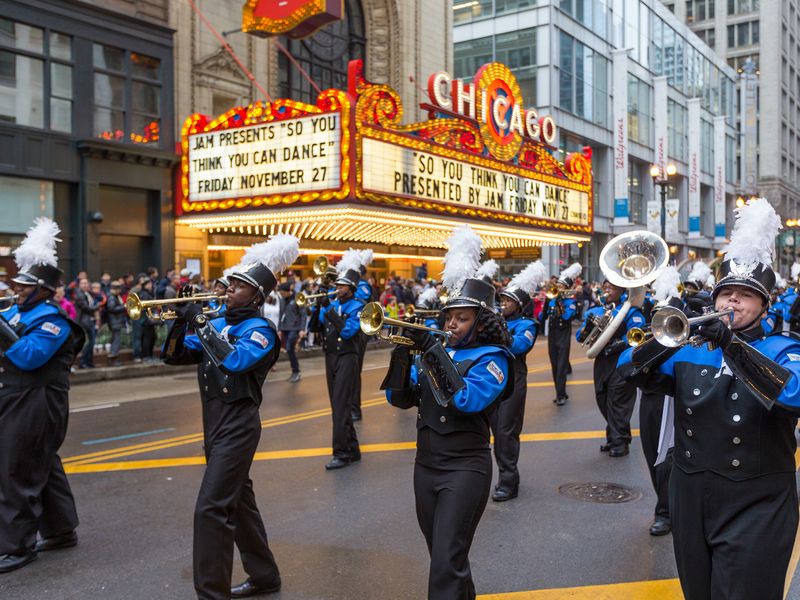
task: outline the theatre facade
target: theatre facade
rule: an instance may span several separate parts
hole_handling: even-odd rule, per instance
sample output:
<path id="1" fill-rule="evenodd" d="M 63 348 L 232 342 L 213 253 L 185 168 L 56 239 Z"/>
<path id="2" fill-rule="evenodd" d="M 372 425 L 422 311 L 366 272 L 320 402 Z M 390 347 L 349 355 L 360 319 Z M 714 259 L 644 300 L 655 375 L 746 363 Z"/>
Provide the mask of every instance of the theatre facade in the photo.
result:
<path id="1" fill-rule="evenodd" d="M 394 273 L 410 277 L 425 263 L 430 276 L 438 276 L 447 238 L 455 225 L 468 222 L 480 235 L 488 255 L 508 265 L 538 258 L 543 247 L 587 242 L 591 237 L 593 197 L 591 153 L 588 149 L 556 159 L 552 147 L 558 135 L 557 122 L 526 104 L 514 74 L 501 63 L 489 63 L 479 68 L 471 81 L 458 80 L 443 70 L 430 75 L 419 105 L 409 109 L 413 119 L 404 119 L 403 97 L 392 86 L 368 81 L 363 59 L 349 62 L 346 87 L 323 90 L 312 103 L 287 98 L 235 107 L 219 115 L 192 114 L 184 123 L 181 134 L 181 161 L 176 194 L 176 254 L 191 253 L 199 238 L 207 244 L 207 276 L 214 277 L 239 260 L 244 247 L 280 231 L 300 237 L 303 254 L 295 269 L 308 276 L 313 259 L 322 254 L 334 259 L 348 247 L 372 247 L 377 257 L 371 272 L 379 280 Z"/>

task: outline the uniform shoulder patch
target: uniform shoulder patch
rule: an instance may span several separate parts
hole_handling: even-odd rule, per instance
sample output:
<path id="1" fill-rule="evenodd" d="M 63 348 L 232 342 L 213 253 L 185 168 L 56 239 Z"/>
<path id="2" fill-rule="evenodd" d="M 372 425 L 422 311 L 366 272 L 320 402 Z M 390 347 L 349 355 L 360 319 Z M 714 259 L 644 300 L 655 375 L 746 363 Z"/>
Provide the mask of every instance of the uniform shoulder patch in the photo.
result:
<path id="1" fill-rule="evenodd" d="M 267 348 L 269 343 L 268 339 L 264 335 L 257 331 L 253 331 L 250 337 L 251 340 L 256 342 L 260 344 L 263 348 Z"/>
<path id="2" fill-rule="evenodd" d="M 644 322 L 644 318 L 637 315 L 635 315 L 631 317 L 631 322 L 636 324 L 640 324 Z"/>
<path id="3" fill-rule="evenodd" d="M 787 357 L 788 357 L 790 361 L 800 361 L 800 354 L 792 353 L 787 353 Z"/>
<path id="4" fill-rule="evenodd" d="M 490 361 L 487 366 L 487 370 L 494 376 L 498 383 L 502 384 L 505 378 L 505 375 L 502 370 L 494 361 Z"/>
<path id="5" fill-rule="evenodd" d="M 528 340 L 532 342 L 534 341 L 534 337 L 533 333 L 529 330 L 524 331 L 524 335 Z"/>
<path id="6" fill-rule="evenodd" d="M 59 334 L 62 328 L 51 322 L 46 322 L 42 324 L 41 329 L 55 336 Z"/>

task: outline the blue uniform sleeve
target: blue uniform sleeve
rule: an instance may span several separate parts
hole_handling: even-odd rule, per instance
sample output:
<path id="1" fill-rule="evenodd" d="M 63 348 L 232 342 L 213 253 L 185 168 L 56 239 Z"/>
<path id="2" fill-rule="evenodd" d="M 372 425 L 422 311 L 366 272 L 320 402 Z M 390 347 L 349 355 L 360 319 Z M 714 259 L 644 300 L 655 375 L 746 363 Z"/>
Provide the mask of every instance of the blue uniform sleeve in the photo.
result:
<path id="1" fill-rule="evenodd" d="M 529 352 L 533 346 L 535 342 L 537 334 L 537 329 L 536 325 L 533 321 L 529 321 L 524 327 L 520 327 L 518 331 L 513 334 L 512 339 L 512 344 L 510 349 L 511 353 L 517 356 L 523 355 Z"/>
<path id="2" fill-rule="evenodd" d="M 792 375 L 784 387 L 776 402 L 779 405 L 790 410 L 794 413 L 800 412 L 800 343 L 785 337 L 779 336 L 772 336 L 769 340 L 776 338 L 783 342 L 782 347 L 773 359 L 777 363 L 790 371 Z M 791 340 L 791 343 L 785 343 L 785 340 Z"/>
<path id="3" fill-rule="evenodd" d="M 364 302 L 369 302 L 372 297 L 372 292 L 371 288 L 368 283 L 361 281 L 358 286 L 355 293 L 355 297 L 360 300 Z"/>
<path id="4" fill-rule="evenodd" d="M 235 373 L 247 371 L 263 359 L 270 353 L 277 343 L 276 336 L 271 327 L 261 326 L 247 330 L 234 345 L 234 350 L 220 365 L 226 372 Z"/>
<path id="5" fill-rule="evenodd" d="M 59 349 L 70 335 L 70 327 L 67 321 L 59 315 L 52 314 L 41 320 L 32 324 L 21 338 L 7 349 L 5 355 L 17 368 L 28 371 L 35 370 L 46 364 Z"/>
<path id="6" fill-rule="evenodd" d="M 13 304 L 9 309 L 2 312 L 0 312 L 0 317 L 5 319 L 6 321 L 10 321 L 19 311 L 18 306 L 19 305 Z"/>
<path id="7" fill-rule="evenodd" d="M 561 318 L 566 321 L 568 321 L 574 318 L 576 314 L 576 303 L 574 299 L 564 299 L 563 301 L 564 311 Z"/>
<path id="8" fill-rule="evenodd" d="M 339 335 L 344 340 L 350 339 L 360 331 L 360 323 L 359 318 L 363 305 L 359 303 L 357 304 L 361 305 L 357 307 L 349 306 L 350 311 L 346 320 L 345 325 Z"/>
<path id="9" fill-rule="evenodd" d="M 464 379 L 466 386 L 457 392 L 452 401 L 453 406 L 462 412 L 469 413 L 479 412 L 485 409 L 495 401 L 503 391 L 507 381 L 509 365 L 505 354 L 494 353 L 480 357 L 472 366 Z"/>
<path id="10" fill-rule="evenodd" d="M 188 335 L 184 338 L 184 345 L 188 350 L 193 351 L 198 351 L 202 352 L 203 348 L 199 340 L 196 335 L 192 334 Z"/>
<path id="11" fill-rule="evenodd" d="M 641 311 L 637 308 L 631 308 L 626 316 L 625 324 L 624 322 L 626 332 L 635 327 L 641 328 L 645 327 L 646 323 L 645 319 Z"/>

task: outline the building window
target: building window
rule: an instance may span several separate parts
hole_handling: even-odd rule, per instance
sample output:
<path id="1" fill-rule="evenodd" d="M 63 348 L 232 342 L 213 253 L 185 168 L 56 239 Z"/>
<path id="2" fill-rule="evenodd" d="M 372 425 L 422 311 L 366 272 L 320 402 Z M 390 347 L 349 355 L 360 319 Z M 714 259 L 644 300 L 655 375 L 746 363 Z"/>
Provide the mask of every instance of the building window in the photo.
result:
<path id="1" fill-rule="evenodd" d="M 454 73 L 456 78 L 465 79 L 471 79 L 481 65 L 492 62 L 494 54 L 493 36 L 487 37 L 456 43 L 454 49 Z"/>
<path id="2" fill-rule="evenodd" d="M 281 38 L 284 46 L 321 90 L 332 88 L 337 89 L 347 89 L 347 73 L 349 60 L 365 58 L 366 43 L 363 12 L 360 0 L 346 0 L 345 5 L 345 18 L 325 26 L 312 36 L 301 40 L 293 40 Z M 316 103 L 317 91 L 299 70 L 298 70 L 281 51 L 279 55 L 279 84 L 281 97 L 290 98 L 312 104 Z"/>
<path id="3" fill-rule="evenodd" d="M 759 11 L 760 5 L 760 0 L 728 0 L 728 15 L 734 15 L 744 13 L 755 12 Z"/>
<path id="4" fill-rule="evenodd" d="M 532 7 L 537 5 L 537 0 L 495 0 L 495 13 L 499 15 L 507 12 L 511 12 Z"/>
<path id="5" fill-rule="evenodd" d="M 726 136 L 726 182 L 733 184 L 735 184 L 737 180 L 736 161 L 736 146 L 735 139 L 730 136 Z"/>
<path id="6" fill-rule="evenodd" d="M 72 38 L 64 34 L 0 18 L 0 120 L 29 127 L 46 128 L 67 133 L 72 133 L 73 74 L 72 51 Z"/>
<path id="7" fill-rule="evenodd" d="M 713 136 L 713 125 L 707 121 L 701 119 L 701 146 L 700 150 L 701 158 L 701 171 L 707 174 L 713 174 L 714 157 Z"/>
<path id="8" fill-rule="evenodd" d="M 159 59 L 106 45 L 93 44 L 94 85 L 94 135 L 102 139 L 124 143 L 157 145 L 159 140 L 161 108 L 161 65 Z"/>
<path id="9" fill-rule="evenodd" d="M 686 8 L 687 22 L 691 23 L 708 19 L 713 19 L 715 16 L 715 0 L 688 0 L 686 4 Z"/>
<path id="10" fill-rule="evenodd" d="M 494 41 L 495 47 L 495 60 L 504 64 L 514 71 L 521 89 L 523 99 L 527 105 L 536 105 L 536 28 L 531 28 L 496 36 Z"/>
<path id="11" fill-rule="evenodd" d="M 629 194 L 629 217 L 631 222 L 644 225 L 646 222 L 645 216 L 646 212 L 643 187 L 645 179 L 643 175 L 645 165 L 634 160 L 629 160 L 628 188 Z"/>
<path id="12" fill-rule="evenodd" d="M 478 18 L 492 16 L 492 0 L 454 0 L 453 7 L 454 22 L 457 23 L 467 22 Z"/>
<path id="13" fill-rule="evenodd" d="M 565 33 L 560 31 L 560 51 L 559 72 L 560 104 L 561 108 L 597 124 L 608 127 L 608 79 L 609 63 L 607 59 Z"/>
<path id="14" fill-rule="evenodd" d="M 559 0 L 558 6 L 563 11 L 602 37 L 606 37 L 608 34 L 607 30 L 609 19 L 609 13 L 608 0 Z"/>
<path id="15" fill-rule="evenodd" d="M 686 133 L 688 128 L 688 112 L 686 108 L 669 98 L 668 103 L 668 150 L 670 156 L 682 162 L 686 162 L 688 151 L 688 142 Z"/>
<path id="16" fill-rule="evenodd" d="M 753 45 L 757 45 L 760 40 L 759 21 L 751 21 L 728 26 L 727 33 L 728 48 L 732 48 Z"/>
<path id="17" fill-rule="evenodd" d="M 628 74 L 628 136 L 630 140 L 635 141 L 646 146 L 651 146 L 652 120 L 652 88 L 636 77 Z"/>

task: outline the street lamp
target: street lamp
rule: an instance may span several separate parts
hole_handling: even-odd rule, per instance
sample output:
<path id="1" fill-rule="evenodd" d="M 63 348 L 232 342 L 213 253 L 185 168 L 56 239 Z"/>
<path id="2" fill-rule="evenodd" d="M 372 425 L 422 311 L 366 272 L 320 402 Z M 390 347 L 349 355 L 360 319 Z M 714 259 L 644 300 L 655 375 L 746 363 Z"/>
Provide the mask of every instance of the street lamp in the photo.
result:
<path id="1" fill-rule="evenodd" d="M 650 174 L 653 180 L 655 186 L 660 188 L 661 206 L 661 238 L 666 239 L 666 208 L 665 210 L 667 189 L 669 184 L 669 178 L 673 176 L 677 173 L 677 167 L 671 163 L 666 165 L 663 172 L 659 165 L 654 164 L 650 168 Z"/>

